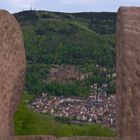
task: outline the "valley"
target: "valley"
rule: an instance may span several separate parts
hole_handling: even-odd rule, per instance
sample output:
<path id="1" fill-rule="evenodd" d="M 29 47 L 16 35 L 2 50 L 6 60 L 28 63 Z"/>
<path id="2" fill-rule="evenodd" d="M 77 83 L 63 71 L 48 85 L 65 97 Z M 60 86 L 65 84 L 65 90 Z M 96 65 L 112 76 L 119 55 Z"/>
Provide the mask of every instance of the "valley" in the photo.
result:
<path id="1" fill-rule="evenodd" d="M 96 135 L 92 130 L 95 125 L 96 128 L 104 133 L 97 132 L 99 136 L 100 134 L 110 136 L 114 135 L 112 128 L 115 128 L 116 102 L 115 79 L 116 75 L 115 70 L 115 66 L 116 60 L 115 55 L 115 39 L 116 17 L 116 13 L 109 13 L 105 12 L 99 13 L 94 12 L 76 13 L 63 13 L 44 11 L 37 11 L 31 10 L 14 14 L 14 15 L 20 24 L 23 32 L 27 63 L 27 70 L 25 88 L 25 94 L 23 98 L 23 100 L 15 118 L 16 129 L 16 133 L 20 135 L 25 134 L 29 134 L 25 131 L 21 131 L 26 129 L 32 134 L 51 134 L 59 136 L 77 135 L 71 129 L 77 128 L 78 136 L 83 134 L 88 135 Z M 52 123 L 64 126 L 67 131 L 65 134 L 60 133 L 54 134 L 54 129 Z M 41 119 L 44 123 L 44 127 L 48 127 L 45 132 L 44 129 L 39 129 L 41 127 Z M 33 128 L 32 124 L 29 121 L 29 119 L 37 125 Z M 30 97 L 30 100 L 24 99 L 25 95 Z M 48 122 L 51 126 L 46 126 Z M 85 129 L 89 130 L 84 133 Z M 36 119 L 39 123 L 35 123 Z M 98 128 L 99 124 L 102 128 Z M 40 118 L 47 118 L 44 120 Z M 32 117 L 30 118 L 29 113 Z"/>

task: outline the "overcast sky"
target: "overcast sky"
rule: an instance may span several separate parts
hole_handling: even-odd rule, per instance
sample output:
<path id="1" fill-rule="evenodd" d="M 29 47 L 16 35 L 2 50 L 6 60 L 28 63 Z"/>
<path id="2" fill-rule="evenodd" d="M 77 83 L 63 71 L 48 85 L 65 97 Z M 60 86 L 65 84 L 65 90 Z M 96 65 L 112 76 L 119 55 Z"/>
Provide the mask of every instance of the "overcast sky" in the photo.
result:
<path id="1" fill-rule="evenodd" d="M 31 9 L 31 6 L 33 9 L 42 10 L 52 11 L 69 12 L 76 12 L 93 11 L 100 11 L 98 12 L 105 11 L 112 11 L 116 12 L 119 7 L 122 6 L 140 6 L 140 0 L 0 0 L 0 9 L 4 9 L 7 10 L 12 13 L 18 12 L 23 10 L 27 10 Z"/>

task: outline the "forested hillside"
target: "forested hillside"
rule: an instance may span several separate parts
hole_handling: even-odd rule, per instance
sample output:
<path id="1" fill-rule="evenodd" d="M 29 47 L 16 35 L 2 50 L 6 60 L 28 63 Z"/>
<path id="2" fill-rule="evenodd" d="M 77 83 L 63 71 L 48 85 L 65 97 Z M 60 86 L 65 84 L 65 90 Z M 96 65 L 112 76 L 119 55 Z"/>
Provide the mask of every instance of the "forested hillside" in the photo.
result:
<path id="1" fill-rule="evenodd" d="M 116 17 L 116 13 L 105 13 L 107 12 L 99 13 L 62 13 L 42 11 L 24 11 L 19 13 L 14 14 L 21 26 L 23 33 L 26 52 L 27 64 L 26 86 L 20 106 L 15 116 L 15 134 L 20 135 L 43 135 L 66 136 L 88 135 L 91 136 L 115 136 L 115 131 L 100 124 L 95 124 L 95 119 L 90 117 L 88 112 L 89 106 L 93 106 L 88 97 L 97 93 L 104 96 L 104 99 L 112 99 L 108 95 L 115 93 L 115 39 Z M 64 99 L 69 99 L 72 97 L 84 101 L 84 103 L 73 103 L 74 107 L 74 110 L 70 109 L 69 112 L 76 112 L 77 105 L 79 106 L 78 111 L 85 113 L 85 118 L 87 115 L 87 123 L 93 119 L 92 123 L 83 124 L 83 115 L 79 125 L 72 122 L 81 113 L 77 114 L 73 119 L 70 115 L 66 117 L 55 118 L 53 114 L 48 112 L 43 115 L 43 111 L 36 112 L 32 107 L 32 105 L 38 98 L 39 102 L 45 101 L 45 107 L 49 107 L 51 111 L 55 110 L 58 115 L 61 107 L 63 111 L 67 110 L 67 106 L 65 105 L 60 105 L 60 108 L 54 108 L 54 102 L 61 98 Z M 110 112 L 110 108 L 106 108 L 105 111 L 109 110 L 108 114 L 110 119 L 110 113 L 113 119 L 115 118 Z M 96 120 L 104 119 L 97 115 Z M 43 106 L 37 106 L 37 109 L 41 109 Z M 47 92 L 47 98 L 43 97 Z M 52 106 L 50 106 L 50 102 L 53 102 Z M 107 115 L 104 116 L 108 119 Z M 83 111 L 83 107 L 86 109 Z M 103 105 L 103 107 L 107 105 Z"/>
<path id="2" fill-rule="evenodd" d="M 60 88 L 62 93 L 69 92 L 72 94 L 76 94 L 69 90 L 72 88 L 74 92 L 79 90 L 88 94 L 89 90 L 87 86 L 88 85 L 95 82 L 99 84 L 106 82 L 110 85 L 111 90 L 107 89 L 109 93 L 113 93 L 114 91 L 113 79 L 101 76 L 101 73 L 97 67 L 95 67 L 96 65 L 100 68 L 107 68 L 107 74 L 115 71 L 115 43 L 116 13 L 105 13 L 107 12 L 99 13 L 62 13 L 42 11 L 25 11 L 14 14 L 21 26 L 23 32 L 26 52 L 27 62 L 27 70 L 26 91 L 29 91 L 31 93 L 39 94 L 43 92 L 57 93 Z M 80 83 L 76 81 L 72 86 L 65 84 L 61 85 L 58 83 L 54 83 L 48 84 L 43 82 L 46 78 L 48 74 L 50 69 L 55 65 L 74 65 L 81 70 L 88 72 L 94 71 L 94 75 L 88 79 L 81 82 Z M 55 89 L 55 91 L 52 90 Z"/>

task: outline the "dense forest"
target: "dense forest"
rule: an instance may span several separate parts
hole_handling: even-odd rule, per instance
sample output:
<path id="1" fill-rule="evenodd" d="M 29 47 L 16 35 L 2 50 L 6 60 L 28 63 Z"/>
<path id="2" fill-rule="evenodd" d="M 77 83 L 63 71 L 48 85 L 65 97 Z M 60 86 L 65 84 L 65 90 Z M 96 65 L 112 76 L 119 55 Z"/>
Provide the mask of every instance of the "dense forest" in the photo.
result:
<path id="1" fill-rule="evenodd" d="M 115 91 L 114 79 L 104 77 L 102 72 L 101 74 L 99 67 L 100 68 L 107 68 L 107 74 L 111 72 L 115 72 L 115 39 L 116 17 L 116 13 L 109 13 L 105 12 L 99 13 L 90 12 L 80 13 L 63 13 L 43 11 L 25 11 L 18 13 L 14 14 L 21 26 L 23 33 L 26 52 L 27 63 L 27 67 L 26 86 L 25 90 L 37 95 L 43 92 L 47 92 L 53 95 L 59 95 L 69 93 L 68 95 L 81 95 L 81 93 L 88 94 L 90 89 L 89 89 L 88 85 L 93 83 L 97 83 L 100 85 L 104 82 L 108 83 L 109 87 L 108 86 L 107 92 L 110 94 L 114 93 Z M 94 75 L 87 79 L 80 82 L 76 81 L 72 85 L 68 84 L 52 83 L 48 84 L 42 81 L 46 78 L 50 70 L 53 65 L 75 65 L 80 69 L 84 68 L 85 71 L 88 72 L 94 71 Z M 99 65 L 98 69 L 94 66 Z"/>

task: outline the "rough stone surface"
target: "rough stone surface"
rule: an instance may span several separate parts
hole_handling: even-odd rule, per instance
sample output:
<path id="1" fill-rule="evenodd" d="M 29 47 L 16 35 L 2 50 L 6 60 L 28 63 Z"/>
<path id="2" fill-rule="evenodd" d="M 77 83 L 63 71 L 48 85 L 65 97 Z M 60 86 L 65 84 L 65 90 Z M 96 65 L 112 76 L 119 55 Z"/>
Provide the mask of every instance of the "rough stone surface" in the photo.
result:
<path id="1" fill-rule="evenodd" d="M 79 136 L 73 137 L 68 137 L 60 138 L 56 138 L 52 136 L 17 136 L 15 137 L 3 137 L 3 139 L 1 140 L 119 140 L 116 138 L 111 138 L 105 137 L 107 138 L 99 137 L 90 137 L 86 136 L 78 137 Z"/>
<path id="2" fill-rule="evenodd" d="M 1 137 L 11 135 L 13 135 L 13 117 L 20 99 L 21 94 L 23 91 L 25 75 L 25 71 L 26 67 L 25 62 L 25 55 L 23 41 L 22 35 L 19 24 L 17 22 L 14 17 L 7 12 L 5 11 L 0 10 L 0 135 Z"/>
<path id="3" fill-rule="evenodd" d="M 120 136 L 120 140 L 140 140 L 140 8 L 131 7 L 131 8 L 122 7 L 119 9 L 118 16 L 117 37 L 117 67 L 116 65 L 117 71 L 117 81 L 118 105 L 118 135 Z"/>
<path id="4" fill-rule="evenodd" d="M 108 137 L 104 138 L 105 137 L 98 137 L 84 136 L 80 137 L 76 136 L 75 137 L 63 138 L 57 139 L 60 140 L 119 140 L 117 138 L 111 137 L 112 138 Z"/>

